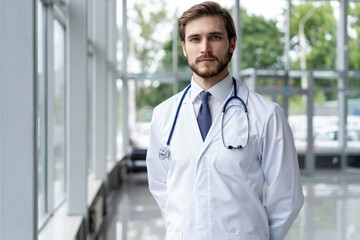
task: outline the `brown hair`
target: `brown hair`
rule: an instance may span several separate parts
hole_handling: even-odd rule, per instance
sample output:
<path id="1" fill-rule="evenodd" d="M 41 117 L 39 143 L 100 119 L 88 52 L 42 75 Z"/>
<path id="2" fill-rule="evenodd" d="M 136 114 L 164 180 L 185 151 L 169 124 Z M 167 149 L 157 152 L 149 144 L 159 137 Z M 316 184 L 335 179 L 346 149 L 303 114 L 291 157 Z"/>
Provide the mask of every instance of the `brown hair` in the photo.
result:
<path id="1" fill-rule="evenodd" d="M 220 6 L 217 2 L 207 1 L 200 4 L 195 5 L 183 13 L 183 15 L 179 18 L 178 23 L 178 31 L 180 39 L 183 43 L 185 40 L 185 29 L 187 22 L 196 18 L 203 16 L 218 16 L 222 18 L 226 29 L 229 40 L 236 36 L 236 31 L 233 20 L 229 12 L 224 8 Z"/>

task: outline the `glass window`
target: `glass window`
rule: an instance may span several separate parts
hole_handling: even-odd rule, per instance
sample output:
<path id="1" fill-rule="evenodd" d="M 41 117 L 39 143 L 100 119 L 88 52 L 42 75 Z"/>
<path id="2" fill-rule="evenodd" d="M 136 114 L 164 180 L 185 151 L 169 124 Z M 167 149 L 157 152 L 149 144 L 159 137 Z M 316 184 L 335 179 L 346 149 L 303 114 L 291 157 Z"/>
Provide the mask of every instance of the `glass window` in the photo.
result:
<path id="1" fill-rule="evenodd" d="M 152 114 L 153 108 L 162 102 L 170 97 L 174 94 L 174 84 L 170 82 L 162 82 L 156 81 L 147 80 L 143 81 L 133 81 L 129 84 L 135 87 L 133 88 L 129 87 L 130 95 L 135 95 L 135 99 L 136 105 L 134 106 L 130 105 L 129 113 L 135 121 L 129 121 L 130 127 L 130 142 L 132 147 L 139 148 L 147 148 L 149 143 L 150 125 Z M 133 91 L 130 89 L 134 89 Z"/>
<path id="2" fill-rule="evenodd" d="M 63 199 L 65 194 L 65 150 L 65 30 L 63 26 L 56 20 L 54 20 L 54 89 L 54 110 L 53 121 L 54 127 L 53 131 L 54 157 L 54 181 L 53 185 L 54 193 L 54 202 L 57 206 L 59 202 Z"/>
<path id="3" fill-rule="evenodd" d="M 359 150 L 356 152 L 360 153 L 360 99 L 360 92 L 356 93 L 348 94 L 346 99 L 347 107 L 347 122 L 346 141 L 347 147 Z"/>
<path id="4" fill-rule="evenodd" d="M 325 149 L 331 149 L 338 148 L 340 145 L 338 134 L 339 130 L 339 108 L 338 93 L 335 91 L 316 91 L 314 98 L 315 103 L 314 104 L 313 130 L 314 140 L 313 145 L 314 149 L 318 150 Z"/>
<path id="5" fill-rule="evenodd" d="M 122 2 L 118 1 L 116 5 L 117 6 L 116 21 L 117 29 L 116 48 L 116 54 L 117 66 L 117 70 L 120 71 L 121 69 L 123 57 L 123 53 L 122 46 L 123 46 L 122 39 L 122 34 L 123 36 L 122 29 L 123 29 L 122 18 L 123 14 L 122 13 Z"/>
<path id="6" fill-rule="evenodd" d="M 140 0 L 133 1 L 128 1 L 128 29 L 132 29 L 128 33 L 129 44 L 128 73 L 153 73 L 157 71 L 160 65 L 160 59 L 164 53 L 163 46 L 165 42 L 171 40 L 171 30 L 173 27 L 169 14 L 166 10 L 167 5 L 164 0 L 153 0 L 151 4 L 159 7 L 154 8 L 146 7 L 146 5 L 150 3 Z"/>
<path id="7" fill-rule="evenodd" d="M 265 76 L 258 76 L 257 79 L 257 86 L 260 87 L 269 87 L 280 88 L 285 86 L 285 78 L 281 77 Z"/>
<path id="8" fill-rule="evenodd" d="M 291 67 L 298 70 L 317 69 L 336 69 L 336 52 L 337 20 L 339 9 L 339 1 L 292 1 L 290 23 L 290 34 L 291 48 L 290 55 L 292 63 Z"/>
<path id="9" fill-rule="evenodd" d="M 44 7 L 41 1 L 38 0 L 38 8 L 37 23 L 38 27 L 37 36 L 37 83 L 38 88 L 37 111 L 37 131 L 38 129 L 37 138 L 38 173 L 38 222 L 40 227 L 44 221 L 47 210 L 46 203 L 46 193 L 47 195 L 46 186 L 46 166 L 45 162 L 46 156 L 46 96 L 46 80 L 45 71 L 46 67 L 45 62 L 45 14 Z"/>
<path id="10" fill-rule="evenodd" d="M 242 69 L 250 68 L 263 69 L 270 69 L 268 68 L 276 69 L 283 68 L 284 64 L 283 62 L 284 46 L 285 19 L 284 14 L 287 2 L 286 1 L 272 0 L 268 1 L 258 0 L 243 0 L 241 3 L 241 18 L 242 44 L 241 49 L 242 63 Z M 273 9 L 270 12 L 269 9 Z"/>
<path id="11" fill-rule="evenodd" d="M 289 115 L 288 120 L 293 132 L 295 143 L 296 148 L 298 152 L 305 152 L 307 147 L 307 128 L 308 130 L 307 121 L 307 96 L 305 95 L 293 95 L 289 97 Z"/>

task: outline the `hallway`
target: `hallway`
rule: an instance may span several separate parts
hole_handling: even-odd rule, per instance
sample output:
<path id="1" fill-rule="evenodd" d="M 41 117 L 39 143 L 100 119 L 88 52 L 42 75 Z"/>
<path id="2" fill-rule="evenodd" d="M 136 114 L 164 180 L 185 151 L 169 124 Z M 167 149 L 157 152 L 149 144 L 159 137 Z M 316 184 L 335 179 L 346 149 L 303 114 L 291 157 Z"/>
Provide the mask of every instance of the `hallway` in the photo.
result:
<path id="1" fill-rule="evenodd" d="M 153 240 L 164 239 L 165 231 L 164 222 L 160 210 L 148 189 L 146 173 L 136 173 L 132 175 L 128 175 L 124 182 L 119 189 L 113 192 L 110 196 L 107 202 L 107 211 L 108 215 L 103 226 L 98 240 L 132 240 L 139 239 Z"/>
<path id="2" fill-rule="evenodd" d="M 311 176 L 303 176 L 302 179 L 305 198 L 305 203 L 299 215 L 287 236 L 286 240 L 356 240 L 360 239 L 360 222 L 357 216 L 360 211 L 360 174 L 355 172 L 337 171 L 319 171 Z M 109 214 L 106 220 L 98 240 L 162 240 L 165 236 L 164 222 L 160 210 L 148 190 L 146 173 L 136 173 L 138 174 L 129 175 L 121 187 L 117 191 L 112 194 L 108 200 L 107 210 Z"/>

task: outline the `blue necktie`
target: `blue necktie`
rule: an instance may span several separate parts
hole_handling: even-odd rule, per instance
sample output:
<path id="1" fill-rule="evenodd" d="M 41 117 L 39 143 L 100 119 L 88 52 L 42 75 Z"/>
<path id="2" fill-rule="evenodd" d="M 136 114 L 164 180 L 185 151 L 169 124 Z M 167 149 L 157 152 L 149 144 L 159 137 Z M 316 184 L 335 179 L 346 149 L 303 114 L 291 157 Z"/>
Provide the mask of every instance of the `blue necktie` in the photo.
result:
<path id="1" fill-rule="evenodd" d="M 200 107 L 199 113 L 197 119 L 198 124 L 199 126 L 203 141 L 204 141 L 210 128 L 212 122 L 211 121 L 211 117 L 209 107 L 207 102 L 208 100 L 208 98 L 211 94 L 208 92 L 201 91 L 200 95 L 202 103 Z"/>

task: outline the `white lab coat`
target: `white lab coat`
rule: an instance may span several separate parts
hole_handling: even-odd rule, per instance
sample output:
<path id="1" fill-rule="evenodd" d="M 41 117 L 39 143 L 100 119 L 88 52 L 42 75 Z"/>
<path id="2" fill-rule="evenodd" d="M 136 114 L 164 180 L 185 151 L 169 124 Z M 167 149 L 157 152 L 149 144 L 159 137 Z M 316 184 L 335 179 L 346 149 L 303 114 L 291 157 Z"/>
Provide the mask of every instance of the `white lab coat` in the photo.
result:
<path id="1" fill-rule="evenodd" d="M 179 93 L 158 106 L 154 110 L 151 128 L 151 134 L 147 157 L 148 178 L 150 191 L 165 215 L 167 232 L 166 240 L 268 240 L 279 240 L 283 239 L 294 221 L 303 204 L 303 196 L 296 151 L 292 132 L 280 107 L 276 104 L 250 90 L 242 82 L 237 81 L 238 96 L 242 98 L 247 105 L 249 114 L 250 132 L 249 144 L 242 150 L 225 148 L 222 143 L 220 127 L 221 123 L 220 110 L 212 125 L 203 143 L 193 107 L 188 93 L 182 105 L 170 144 L 170 158 L 163 160 L 159 160 L 159 149 L 166 143 L 173 121 L 177 107 L 183 92 Z M 224 134 L 226 143 L 234 145 L 246 143 L 246 125 L 243 109 L 238 101 L 231 101 L 230 105 L 237 105 L 228 109 L 224 119 Z M 265 207 L 263 201 L 263 187 L 265 181 L 268 184 Z M 228 97 L 233 95 L 232 89 Z"/>

